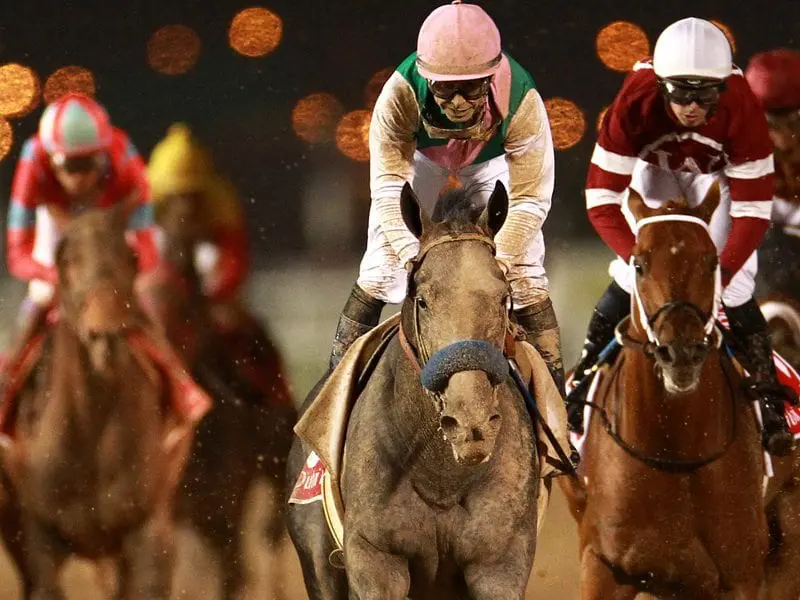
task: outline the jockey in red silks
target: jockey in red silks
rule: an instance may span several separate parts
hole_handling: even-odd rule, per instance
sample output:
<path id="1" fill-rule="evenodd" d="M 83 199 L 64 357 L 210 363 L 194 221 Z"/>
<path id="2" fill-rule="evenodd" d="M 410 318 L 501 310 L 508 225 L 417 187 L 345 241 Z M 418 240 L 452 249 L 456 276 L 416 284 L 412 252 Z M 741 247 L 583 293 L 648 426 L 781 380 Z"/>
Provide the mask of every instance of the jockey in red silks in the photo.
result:
<path id="1" fill-rule="evenodd" d="M 545 245 L 542 228 L 551 206 L 554 183 L 554 151 L 546 108 L 530 74 L 502 49 L 500 32 L 492 19 L 480 6 L 455 1 L 434 10 L 425 20 L 419 32 L 417 49 L 400 64 L 383 88 L 374 109 L 369 132 L 371 183 L 371 204 L 366 252 L 361 262 L 359 276 L 341 314 L 334 339 L 330 367 L 334 369 L 351 343 L 377 325 L 384 303 L 401 303 L 406 295 L 407 272 L 404 265 L 418 253 L 418 241 L 405 225 L 400 212 L 401 189 L 409 181 L 425 211 L 430 215 L 450 176 L 463 183 L 466 200 L 478 207 L 484 206 L 499 180 L 509 192 L 508 217 L 496 237 L 498 263 L 510 284 L 516 321 L 526 329 L 527 340 L 535 346 L 545 360 L 560 392 L 564 389 L 559 327 L 549 294 L 549 287 L 544 265 Z"/>
<path id="2" fill-rule="evenodd" d="M 756 54 L 748 65 L 745 76 L 765 112 L 775 155 L 776 172 L 772 213 L 772 226 L 768 235 L 769 241 L 763 246 L 759 256 L 760 268 L 764 269 L 768 287 L 773 291 L 784 293 L 796 298 L 800 297 L 800 52 L 788 49 L 777 49 Z"/>
<path id="3" fill-rule="evenodd" d="M 250 269 L 248 232 L 244 212 L 234 185 L 217 170 L 210 152 L 184 123 L 174 123 L 165 136 L 153 149 L 148 164 L 148 174 L 156 224 L 155 242 L 161 256 L 168 254 L 166 230 L 190 232 L 195 242 L 193 261 L 204 296 L 208 299 L 212 317 L 226 353 L 244 379 L 263 394 L 264 398 L 275 404 L 292 403 L 291 396 L 278 351 L 268 339 L 260 323 L 243 308 L 240 297 Z"/>
<path id="4" fill-rule="evenodd" d="M 22 313 L 24 325 L 51 305 L 57 280 L 54 256 L 60 234 L 51 210 L 74 214 L 88 208 L 108 207 L 123 201 L 130 203 L 133 210 L 130 219 L 129 241 L 137 253 L 140 269 L 145 270 L 156 265 L 157 254 L 152 235 L 152 209 L 148 202 L 149 193 L 144 163 L 125 132 L 112 126 L 104 108 L 92 98 L 78 94 L 67 94 L 46 107 L 40 121 L 38 133 L 25 141 L 13 180 L 7 227 L 7 266 L 12 276 L 30 282 Z"/>
<path id="5" fill-rule="evenodd" d="M 600 236 L 619 256 L 608 269 L 614 280 L 595 308 L 571 388 L 570 428 L 581 433 L 586 385 L 575 386 L 590 375 L 601 351 L 612 341 L 616 324 L 631 311 L 630 297 L 635 275 L 628 263 L 635 240 L 631 225 L 632 217 L 625 206 L 627 187 L 637 190 L 651 207 L 683 195 L 691 207 L 700 203 L 715 180 L 721 184 L 721 202 L 711 221 L 711 235 L 718 249 L 723 287 L 722 299 L 733 335 L 743 349 L 750 374 L 748 385 L 761 406 L 764 445 L 771 454 L 787 455 L 794 443 L 784 418 L 784 405 L 788 392 L 779 384 L 773 363 L 771 343 L 764 318 L 753 297 L 757 267 L 756 251 L 770 223 L 774 173 L 772 149 L 765 117 L 741 71 L 733 65 L 730 45 L 724 33 L 709 21 L 689 17 L 671 24 L 658 38 L 652 59 L 635 64 L 604 118 L 591 161 L 586 188 L 587 215 Z"/>
<path id="6" fill-rule="evenodd" d="M 44 324 L 44 316 L 52 306 L 58 280 L 55 264 L 55 251 L 61 234 L 59 226 L 63 219 L 89 209 L 109 207 L 124 202 L 129 212 L 128 242 L 136 253 L 140 272 L 153 268 L 159 261 L 153 236 L 152 207 L 149 203 L 149 189 L 144 163 L 125 132 L 112 126 L 107 112 L 95 99 L 71 92 L 45 107 L 37 133 L 25 142 L 13 179 L 7 227 L 7 263 L 10 274 L 29 283 L 27 296 L 23 304 L 20 321 L 21 335 L 4 365 L 13 370 L 28 343 Z M 208 408 L 208 399 L 194 385 L 181 362 L 163 340 L 154 338 L 152 330 L 144 324 L 144 346 L 153 359 L 183 391 L 172 398 L 178 414 L 190 422 L 196 421 Z M 10 409 L 7 402 L 2 408 L 0 421 L 4 421 Z"/>

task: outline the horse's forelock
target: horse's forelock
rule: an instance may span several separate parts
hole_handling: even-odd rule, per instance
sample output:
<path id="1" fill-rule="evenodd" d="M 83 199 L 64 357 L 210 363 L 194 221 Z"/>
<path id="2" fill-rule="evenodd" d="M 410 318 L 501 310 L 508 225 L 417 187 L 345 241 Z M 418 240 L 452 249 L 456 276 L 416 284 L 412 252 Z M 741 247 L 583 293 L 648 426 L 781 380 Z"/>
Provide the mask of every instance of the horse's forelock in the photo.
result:
<path id="1" fill-rule="evenodd" d="M 480 232 L 477 222 L 484 209 L 478 201 L 478 197 L 474 195 L 471 198 L 467 196 L 465 188 L 459 187 L 448 191 L 441 196 L 434 208 L 432 216 L 435 227 L 426 237 L 437 237 L 441 235 L 453 233 Z"/>

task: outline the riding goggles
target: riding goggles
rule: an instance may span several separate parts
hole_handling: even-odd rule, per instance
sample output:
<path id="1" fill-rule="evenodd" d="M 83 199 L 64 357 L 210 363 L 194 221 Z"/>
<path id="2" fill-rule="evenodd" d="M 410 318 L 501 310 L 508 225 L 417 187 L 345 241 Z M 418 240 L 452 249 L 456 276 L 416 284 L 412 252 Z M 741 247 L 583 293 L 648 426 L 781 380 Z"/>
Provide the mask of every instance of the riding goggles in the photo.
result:
<path id="1" fill-rule="evenodd" d="M 51 157 L 52 164 L 56 167 L 70 174 L 87 173 L 101 170 L 105 163 L 105 157 L 102 153 L 74 156 L 69 156 L 59 153 Z"/>
<path id="2" fill-rule="evenodd" d="M 766 113 L 766 119 L 770 129 L 775 130 L 787 128 L 795 132 L 800 132 L 800 109 L 793 109 L 791 110 L 785 110 L 769 112 Z"/>
<path id="3" fill-rule="evenodd" d="M 721 94 L 725 89 L 725 82 L 716 80 L 697 83 L 679 80 L 667 79 L 660 79 L 659 84 L 662 94 L 669 102 L 684 106 L 696 103 L 700 106 L 711 106 L 717 103 Z"/>
<path id="4" fill-rule="evenodd" d="M 465 99 L 469 101 L 476 101 L 487 95 L 490 87 L 490 78 L 482 78 L 484 79 L 461 81 L 433 81 L 429 80 L 428 84 L 430 89 L 434 96 L 446 102 L 452 100 L 456 95 L 460 95 Z"/>

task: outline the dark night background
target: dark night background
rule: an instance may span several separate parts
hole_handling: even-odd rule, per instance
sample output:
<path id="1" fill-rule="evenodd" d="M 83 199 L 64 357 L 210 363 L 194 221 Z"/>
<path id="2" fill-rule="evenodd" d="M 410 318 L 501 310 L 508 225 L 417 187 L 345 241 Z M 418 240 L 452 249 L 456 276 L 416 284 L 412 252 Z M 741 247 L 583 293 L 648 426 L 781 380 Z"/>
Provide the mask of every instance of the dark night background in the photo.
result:
<path id="1" fill-rule="evenodd" d="M 283 37 L 276 51 L 258 59 L 239 55 L 228 46 L 227 29 L 236 12 L 253 4 L 239 1 L 213 0 L 14 2 L 4 0 L 0 9 L 0 63 L 17 62 L 33 68 L 42 80 L 56 68 L 73 64 L 88 68 L 95 74 L 98 99 L 106 105 L 115 124 L 128 131 L 145 158 L 171 122 L 185 119 L 211 147 L 221 168 L 233 178 L 245 203 L 254 244 L 254 265 L 276 265 L 282 259 L 307 253 L 310 260 L 327 261 L 338 255 L 357 256 L 364 247 L 368 194 L 368 165 L 345 158 L 332 143 L 313 147 L 293 134 L 290 115 L 295 102 L 311 92 L 332 92 L 348 111 L 364 107 L 364 86 L 374 72 L 398 64 L 415 46 L 418 29 L 427 14 L 441 3 L 429 0 L 324 2 L 320 0 L 276 1 L 262 4 L 283 18 Z M 777 46 L 792 46 L 800 36 L 800 1 L 776 0 L 759 5 L 742 1 L 666 2 L 610 0 L 575 2 L 496 0 L 481 3 L 500 27 L 506 49 L 533 74 L 543 98 L 559 96 L 576 102 L 586 113 L 587 129 L 581 141 L 569 150 L 556 152 L 557 176 L 553 208 L 545 228 L 549 249 L 592 234 L 583 207 L 582 185 L 594 141 L 594 124 L 599 112 L 613 97 L 625 75 L 606 68 L 596 56 L 595 35 L 600 28 L 616 19 L 637 23 L 647 32 L 651 47 L 661 29 L 673 21 L 691 15 L 725 22 L 736 38 L 736 62 L 743 67 L 754 52 Z M 348 182 L 356 205 L 352 235 L 322 252 L 309 246 L 302 201 L 311 176 L 322 164 Z M 180 23 L 193 28 L 203 41 L 199 61 L 187 74 L 172 76 L 157 74 L 147 63 L 145 47 L 149 35 L 161 26 Z M 21 141 L 35 130 L 42 106 L 13 124 L 16 143 L 0 165 L 4 207 Z"/>

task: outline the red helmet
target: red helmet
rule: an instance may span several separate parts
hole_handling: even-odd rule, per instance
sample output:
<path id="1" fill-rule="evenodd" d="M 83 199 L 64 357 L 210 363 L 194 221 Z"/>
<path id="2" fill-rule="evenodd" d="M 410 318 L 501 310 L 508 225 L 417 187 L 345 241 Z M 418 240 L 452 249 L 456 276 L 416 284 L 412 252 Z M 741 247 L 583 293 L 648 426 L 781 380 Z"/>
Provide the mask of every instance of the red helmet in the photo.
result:
<path id="1" fill-rule="evenodd" d="M 778 110 L 800 108 L 800 53 L 787 49 L 778 49 L 757 54 L 749 61 L 745 76 L 752 90 L 761 103 L 764 109 L 769 112 Z"/>
<path id="2" fill-rule="evenodd" d="M 112 127 L 107 113 L 99 103 L 90 97 L 76 93 L 68 93 L 46 107 L 39 123 L 39 136 L 46 151 L 51 155 L 58 154 L 69 156 L 83 155 L 107 149 L 111 143 L 112 135 Z"/>

